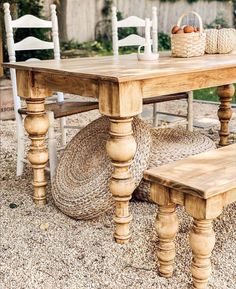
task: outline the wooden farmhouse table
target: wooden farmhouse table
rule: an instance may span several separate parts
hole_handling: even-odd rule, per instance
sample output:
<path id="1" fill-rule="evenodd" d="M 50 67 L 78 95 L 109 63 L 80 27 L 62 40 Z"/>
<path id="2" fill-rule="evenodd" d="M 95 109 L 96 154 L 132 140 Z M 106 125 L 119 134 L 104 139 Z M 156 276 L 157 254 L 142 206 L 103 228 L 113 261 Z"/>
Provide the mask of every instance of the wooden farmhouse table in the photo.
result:
<path id="1" fill-rule="evenodd" d="M 59 91 L 81 95 L 98 99 L 100 113 L 110 117 L 110 138 L 107 142 L 107 152 L 112 162 L 114 169 L 110 183 L 110 189 L 116 203 L 116 207 L 114 220 L 116 224 L 115 233 L 115 238 L 118 243 L 127 243 L 131 236 L 129 227 L 132 217 L 129 211 L 129 203 L 134 187 L 134 181 L 130 172 L 129 168 L 136 150 L 136 143 L 132 134 L 132 118 L 141 113 L 143 104 L 141 99 L 211 87 L 218 87 L 218 94 L 221 103 L 219 107 L 218 116 L 221 124 L 220 133 L 220 145 L 228 145 L 228 123 L 232 115 L 231 102 L 234 92 L 234 86 L 231 84 L 236 82 L 236 54 L 218 55 L 207 55 L 200 57 L 186 59 L 180 58 L 174 58 L 165 53 L 156 61 L 138 61 L 136 54 L 120 56 L 116 59 L 112 56 L 106 57 L 100 57 L 29 62 L 21 62 L 10 64 L 4 64 L 5 67 L 16 69 L 19 96 L 26 100 L 27 106 L 27 114 L 24 125 L 31 141 L 28 157 L 33 169 L 34 200 L 37 205 L 46 203 L 46 190 L 45 167 L 48 160 L 48 153 L 45 143 L 45 136 L 49 126 L 47 117 L 45 113 L 45 99 L 52 95 L 52 91 Z"/>

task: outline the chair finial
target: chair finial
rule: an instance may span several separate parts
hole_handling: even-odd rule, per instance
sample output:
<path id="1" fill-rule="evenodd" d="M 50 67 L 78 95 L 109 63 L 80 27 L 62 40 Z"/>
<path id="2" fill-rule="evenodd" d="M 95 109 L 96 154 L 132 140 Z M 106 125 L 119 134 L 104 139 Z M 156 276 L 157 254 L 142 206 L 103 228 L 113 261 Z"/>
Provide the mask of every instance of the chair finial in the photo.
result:
<path id="1" fill-rule="evenodd" d="M 117 13 L 117 9 L 114 5 L 112 8 L 112 14 L 116 14 Z"/>
<path id="2" fill-rule="evenodd" d="M 7 10 L 8 12 L 10 8 L 10 4 L 6 2 L 3 4 L 3 6 L 6 14 Z"/>
<path id="3" fill-rule="evenodd" d="M 55 4 L 52 4 L 50 5 L 51 13 L 56 13 L 56 5 Z"/>

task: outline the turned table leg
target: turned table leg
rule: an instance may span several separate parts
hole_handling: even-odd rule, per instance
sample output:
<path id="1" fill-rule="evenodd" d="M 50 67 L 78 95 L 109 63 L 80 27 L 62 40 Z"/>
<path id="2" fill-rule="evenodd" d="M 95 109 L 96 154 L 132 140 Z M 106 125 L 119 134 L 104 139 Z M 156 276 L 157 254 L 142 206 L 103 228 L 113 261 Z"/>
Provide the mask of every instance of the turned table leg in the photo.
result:
<path id="1" fill-rule="evenodd" d="M 48 119 L 45 113 L 44 100 L 40 99 L 32 99 L 30 100 L 26 100 L 27 106 L 27 115 L 25 119 L 24 124 L 25 128 L 28 133 L 31 140 L 31 145 L 28 154 L 29 163 L 30 162 L 33 169 L 33 179 L 34 193 L 33 197 L 35 204 L 40 205 L 46 205 L 46 187 L 47 183 L 45 177 L 45 167 L 48 160 L 48 152 L 45 145 L 45 135 L 47 132 L 49 125 Z"/>
<path id="2" fill-rule="evenodd" d="M 194 219 L 193 227 L 190 236 L 190 245 L 192 249 L 193 254 L 193 258 L 192 262 L 191 269 L 193 280 L 193 289 L 203 289 L 207 288 L 207 283 L 211 273 L 211 260 L 210 262 L 211 253 L 214 247 L 215 241 L 215 236 L 214 232 L 212 228 L 212 220 L 200 220 Z"/>
<path id="3" fill-rule="evenodd" d="M 176 213 L 176 204 L 170 204 L 168 205 L 160 205 L 156 220 L 155 225 L 159 240 L 157 254 L 158 259 L 160 264 L 159 271 L 160 275 L 164 277 L 171 277 L 173 273 L 174 262 L 175 256 L 175 247 L 174 240 L 176 235 L 178 231 L 178 219 Z"/>
<path id="4" fill-rule="evenodd" d="M 217 92 L 220 99 L 221 104 L 220 104 L 218 112 L 218 116 L 221 124 L 219 134 L 220 136 L 220 140 L 219 145 L 224 146 L 229 144 L 228 138 L 229 134 L 229 122 L 232 116 L 231 102 L 234 95 L 235 89 L 233 84 L 228 84 L 230 85 L 226 85 L 218 87 Z"/>
<path id="5" fill-rule="evenodd" d="M 129 224 L 132 220 L 132 216 L 129 211 L 129 200 L 130 200 L 135 187 L 134 184 L 134 180 L 129 170 L 133 158 L 136 150 L 136 144 L 135 140 L 133 136 L 132 127 L 132 118 L 126 118 L 118 119 L 110 118 L 110 138 L 107 143 L 107 152 L 112 161 L 114 169 L 110 183 L 110 189 L 115 201 L 115 215 L 114 219 L 116 226 L 114 237 L 115 237 L 117 243 L 123 244 L 128 242 L 131 236 L 129 229 Z"/>

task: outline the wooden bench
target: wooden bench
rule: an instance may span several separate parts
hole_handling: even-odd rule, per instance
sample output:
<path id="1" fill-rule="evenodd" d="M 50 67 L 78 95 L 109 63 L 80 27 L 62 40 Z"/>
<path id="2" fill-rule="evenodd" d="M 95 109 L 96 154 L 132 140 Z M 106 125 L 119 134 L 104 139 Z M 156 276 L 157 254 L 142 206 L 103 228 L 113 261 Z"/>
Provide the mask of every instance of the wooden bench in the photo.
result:
<path id="1" fill-rule="evenodd" d="M 145 171 L 144 178 L 151 182 L 151 197 L 153 201 L 159 205 L 159 211 L 157 215 L 155 226 L 159 237 L 158 251 L 159 269 L 160 275 L 164 277 L 172 277 L 175 254 L 174 240 L 178 229 L 178 221 L 176 213 L 176 204 L 184 206 L 188 214 L 194 218 L 193 227 L 190 233 L 190 244 L 193 254 L 191 269 L 193 280 L 193 288 L 198 289 L 202 289 L 207 288 L 207 283 L 211 273 L 211 265 L 210 258 L 215 242 L 215 235 L 212 226 L 212 220 L 220 215 L 224 207 L 236 200 L 236 143 L 222 148 L 207 152 L 178 161 L 156 168 Z"/>

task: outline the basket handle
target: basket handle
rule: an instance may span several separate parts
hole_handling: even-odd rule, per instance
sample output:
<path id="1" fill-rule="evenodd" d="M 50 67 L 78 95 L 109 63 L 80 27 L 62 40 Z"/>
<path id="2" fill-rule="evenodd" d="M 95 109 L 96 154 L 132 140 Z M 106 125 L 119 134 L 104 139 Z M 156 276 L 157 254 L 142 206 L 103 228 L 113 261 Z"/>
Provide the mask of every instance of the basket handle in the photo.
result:
<path id="1" fill-rule="evenodd" d="M 181 15 L 178 21 L 177 26 L 181 27 L 180 26 L 182 21 L 184 17 L 185 17 L 189 14 L 192 14 L 196 16 L 199 22 L 200 33 L 201 32 L 203 32 L 203 25 L 202 20 L 199 14 L 193 11 L 189 11 L 191 12 L 187 12 Z"/>

